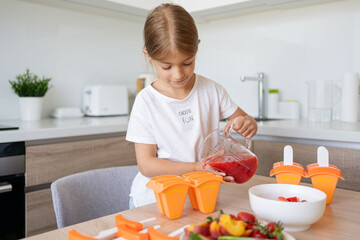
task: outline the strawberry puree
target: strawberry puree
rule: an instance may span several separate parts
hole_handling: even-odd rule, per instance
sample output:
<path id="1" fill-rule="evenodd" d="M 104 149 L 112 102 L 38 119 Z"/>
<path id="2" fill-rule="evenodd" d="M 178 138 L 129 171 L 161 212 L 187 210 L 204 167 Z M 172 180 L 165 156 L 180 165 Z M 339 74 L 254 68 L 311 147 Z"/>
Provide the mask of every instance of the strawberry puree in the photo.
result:
<path id="1" fill-rule="evenodd" d="M 243 183 L 249 180 L 253 176 L 257 169 L 258 163 L 257 165 L 257 160 L 256 156 L 251 155 L 238 154 L 230 155 L 217 156 L 207 163 L 219 171 L 225 172 L 229 176 L 234 177 L 236 183 Z"/>

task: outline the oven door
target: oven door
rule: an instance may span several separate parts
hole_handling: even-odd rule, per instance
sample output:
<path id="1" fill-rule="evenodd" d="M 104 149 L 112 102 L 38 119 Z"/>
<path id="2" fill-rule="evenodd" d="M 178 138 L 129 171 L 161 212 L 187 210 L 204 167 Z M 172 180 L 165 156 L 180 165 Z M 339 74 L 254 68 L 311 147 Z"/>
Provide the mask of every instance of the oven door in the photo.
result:
<path id="1" fill-rule="evenodd" d="M 24 174 L 14 174 L 16 175 L 4 176 L 0 177 L 0 240 L 11 240 L 23 238 L 25 237 L 25 200 L 24 185 L 25 181 Z"/>

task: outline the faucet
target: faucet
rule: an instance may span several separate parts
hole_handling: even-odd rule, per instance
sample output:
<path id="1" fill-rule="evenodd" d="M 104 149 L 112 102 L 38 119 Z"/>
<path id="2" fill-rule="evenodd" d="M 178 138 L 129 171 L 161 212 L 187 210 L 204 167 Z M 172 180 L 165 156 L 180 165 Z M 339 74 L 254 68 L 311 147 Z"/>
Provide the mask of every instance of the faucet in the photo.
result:
<path id="1" fill-rule="evenodd" d="M 261 120 L 261 119 L 265 119 L 264 114 L 264 73 L 261 72 L 257 74 L 257 77 L 255 77 L 241 76 L 241 81 L 246 81 L 248 80 L 253 81 L 257 81 L 258 83 L 258 119 Z"/>

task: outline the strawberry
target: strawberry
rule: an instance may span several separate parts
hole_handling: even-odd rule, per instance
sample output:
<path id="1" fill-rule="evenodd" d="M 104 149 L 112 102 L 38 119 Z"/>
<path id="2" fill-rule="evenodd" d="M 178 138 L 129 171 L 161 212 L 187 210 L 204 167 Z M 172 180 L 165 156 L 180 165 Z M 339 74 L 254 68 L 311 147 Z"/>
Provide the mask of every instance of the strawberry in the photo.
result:
<path id="1" fill-rule="evenodd" d="M 252 234 L 251 232 L 250 237 L 256 238 L 265 239 L 268 237 L 259 230 L 253 229 Z"/>
<path id="2" fill-rule="evenodd" d="M 288 202 L 288 200 L 284 197 L 280 197 L 282 196 L 278 197 L 278 198 L 279 201 L 283 201 Z"/>
<path id="3" fill-rule="evenodd" d="M 291 202 L 299 202 L 299 201 L 298 197 L 291 197 L 286 199 L 288 200 L 286 201 Z"/>
<path id="4" fill-rule="evenodd" d="M 266 228 L 267 236 L 272 239 L 283 240 L 284 238 L 282 233 L 283 227 L 281 223 L 280 222 L 276 223 L 275 222 L 271 222 L 265 226 Z"/>
<path id="5" fill-rule="evenodd" d="M 237 215 L 238 220 L 245 221 L 243 222 L 250 223 L 255 223 L 256 220 L 254 215 L 246 212 L 239 212 Z"/>

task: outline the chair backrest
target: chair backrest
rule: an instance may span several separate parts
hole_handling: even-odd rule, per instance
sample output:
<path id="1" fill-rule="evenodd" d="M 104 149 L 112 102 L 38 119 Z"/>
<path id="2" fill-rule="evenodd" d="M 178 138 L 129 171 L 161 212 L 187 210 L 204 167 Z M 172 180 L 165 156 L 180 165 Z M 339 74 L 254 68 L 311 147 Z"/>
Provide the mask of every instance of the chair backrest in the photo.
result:
<path id="1" fill-rule="evenodd" d="M 93 170 L 70 175 L 57 180 L 51 184 L 53 202 L 58 228 L 64 227 L 85 221 L 126 210 L 129 208 L 129 195 L 132 182 L 135 176 L 139 171 L 136 165 L 124 166 Z"/>

